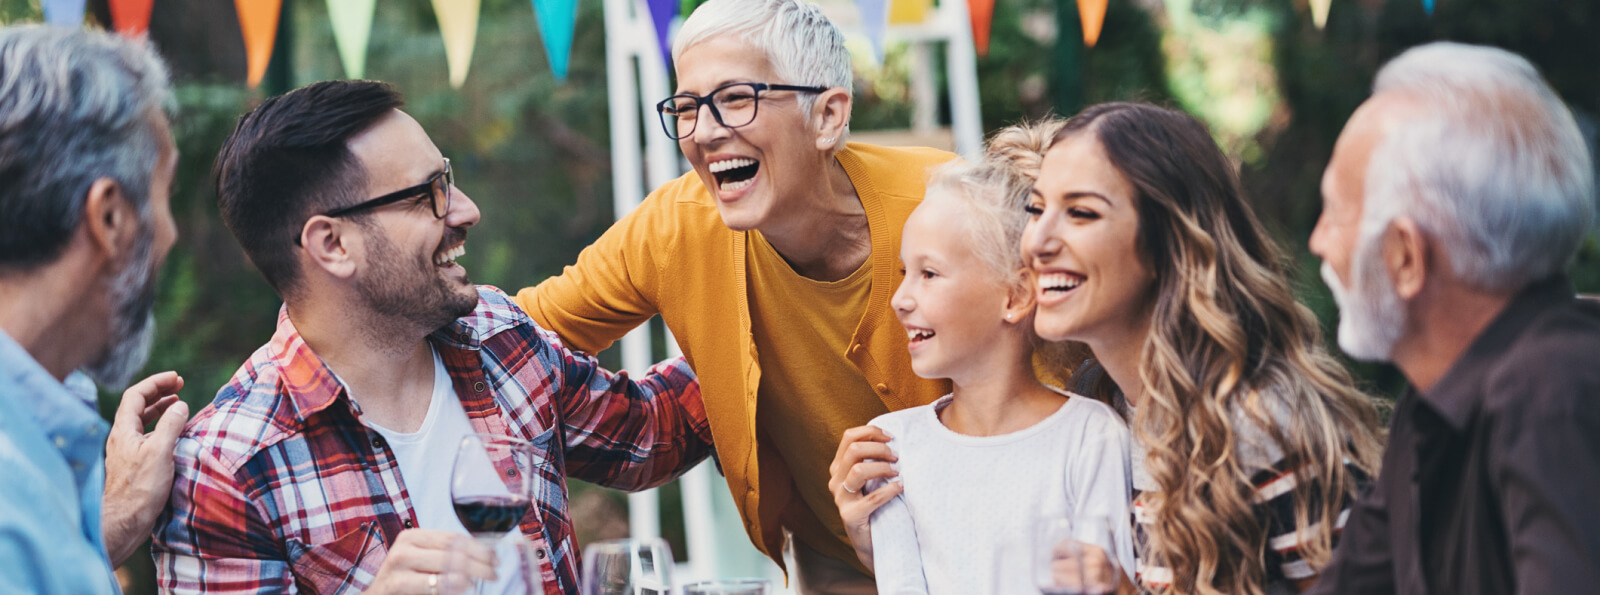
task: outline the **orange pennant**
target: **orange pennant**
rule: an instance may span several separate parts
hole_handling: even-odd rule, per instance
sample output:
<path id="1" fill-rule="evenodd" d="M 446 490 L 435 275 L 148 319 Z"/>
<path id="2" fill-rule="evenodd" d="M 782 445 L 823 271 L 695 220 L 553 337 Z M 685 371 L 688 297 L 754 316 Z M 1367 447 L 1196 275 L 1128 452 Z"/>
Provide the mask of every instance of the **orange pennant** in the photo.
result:
<path id="1" fill-rule="evenodd" d="M 247 56 L 248 71 L 247 79 L 250 87 L 257 87 L 263 78 L 273 51 L 280 13 L 282 0 L 235 0 L 236 7 Z"/>
<path id="2" fill-rule="evenodd" d="M 986 56 L 988 51 L 994 7 L 994 0 L 969 0 L 969 9 L 974 42 L 976 53 L 980 56 Z"/>
<path id="3" fill-rule="evenodd" d="M 110 0 L 109 4 L 114 30 L 128 38 L 134 38 L 147 32 L 151 18 L 154 0 Z"/>
<path id="4" fill-rule="evenodd" d="M 1107 0 L 1077 0 L 1083 32 L 1083 36 L 1086 46 L 1093 47 L 1097 42 L 1101 32 L 1107 10 Z"/>

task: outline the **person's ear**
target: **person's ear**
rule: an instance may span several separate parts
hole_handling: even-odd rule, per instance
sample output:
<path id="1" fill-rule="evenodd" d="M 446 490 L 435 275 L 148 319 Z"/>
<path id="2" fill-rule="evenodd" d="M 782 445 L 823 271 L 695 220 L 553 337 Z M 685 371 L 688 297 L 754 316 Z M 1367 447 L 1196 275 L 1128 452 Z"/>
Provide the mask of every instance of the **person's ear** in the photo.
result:
<path id="1" fill-rule="evenodd" d="M 1429 249 L 1430 240 L 1410 217 L 1397 217 L 1383 237 L 1382 256 L 1386 271 L 1390 276 L 1397 294 L 1403 299 L 1409 301 L 1421 293 L 1431 272 L 1431 265 Z"/>
<path id="2" fill-rule="evenodd" d="M 819 150 L 828 151 L 843 141 L 843 137 L 847 133 L 852 109 L 852 100 L 848 92 L 840 88 L 831 88 L 820 94 L 813 106 L 813 120 L 816 124 L 816 145 Z"/>
<path id="3" fill-rule="evenodd" d="M 1020 323 L 1027 320 L 1036 307 L 1036 300 L 1035 285 L 1031 277 L 1031 271 L 1024 270 L 1017 276 L 1018 280 L 1010 284 L 1005 296 L 1005 301 L 1002 313 L 1004 320 L 1008 323 Z"/>
<path id="4" fill-rule="evenodd" d="M 124 252 L 132 250 L 141 231 L 137 210 L 119 184 L 110 178 L 99 178 L 92 182 L 85 200 L 82 221 L 91 244 L 98 250 L 104 259 L 114 262 L 122 260 Z"/>
<path id="5" fill-rule="evenodd" d="M 318 215 L 310 218 L 302 228 L 300 238 L 300 249 L 311 264 L 338 278 L 347 279 L 354 275 L 357 267 L 357 255 L 365 248 L 358 224 L 345 220 Z"/>

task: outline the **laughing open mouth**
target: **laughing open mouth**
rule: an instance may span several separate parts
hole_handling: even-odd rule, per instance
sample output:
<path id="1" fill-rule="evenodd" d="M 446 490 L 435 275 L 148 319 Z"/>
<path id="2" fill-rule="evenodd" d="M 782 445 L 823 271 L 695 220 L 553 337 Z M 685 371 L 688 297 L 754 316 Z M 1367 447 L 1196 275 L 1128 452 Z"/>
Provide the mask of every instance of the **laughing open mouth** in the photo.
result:
<path id="1" fill-rule="evenodd" d="M 740 190 L 750 185 L 758 172 L 760 165 L 757 160 L 746 158 L 733 158 L 719 161 L 709 164 L 708 168 L 716 180 L 720 190 L 726 191 Z"/>
<path id="2" fill-rule="evenodd" d="M 1042 275 L 1038 282 L 1039 286 L 1046 294 L 1055 293 L 1067 293 L 1081 285 L 1086 280 L 1083 276 L 1070 273 L 1058 272 Z"/>

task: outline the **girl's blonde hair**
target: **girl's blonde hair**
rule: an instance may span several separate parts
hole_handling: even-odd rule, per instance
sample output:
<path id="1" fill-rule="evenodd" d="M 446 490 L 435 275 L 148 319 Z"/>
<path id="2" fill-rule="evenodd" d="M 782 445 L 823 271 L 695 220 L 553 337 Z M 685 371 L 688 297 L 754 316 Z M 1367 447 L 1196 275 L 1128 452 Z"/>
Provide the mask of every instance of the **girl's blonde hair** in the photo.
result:
<path id="1" fill-rule="evenodd" d="M 1027 217 L 1025 210 L 1032 187 L 1037 179 L 1044 154 L 1067 121 L 1059 118 L 1047 118 L 1035 121 L 1026 121 L 1001 129 L 989 139 L 983 159 L 975 164 L 955 161 L 935 169 L 927 185 L 926 202 L 951 201 L 961 204 L 969 215 L 965 221 L 968 242 L 974 254 L 1008 287 L 1024 282 L 1027 269 L 1019 248 Z M 1090 356 L 1087 347 L 1075 342 L 1047 342 L 1034 335 L 1033 344 L 1037 366 L 1048 372 L 1053 383 L 1061 370 L 1069 371 Z M 1019 323 L 1031 333 L 1031 314 Z"/>
<path id="2" fill-rule="evenodd" d="M 1071 120 L 1055 140 L 1088 133 L 1099 141 L 1111 163 L 1137 191 L 1139 257 L 1156 276 L 1150 330 L 1140 356 L 1139 373 L 1143 391 L 1131 424 L 1148 451 L 1144 465 L 1160 488 L 1140 495 L 1155 516 L 1146 555 L 1172 570 L 1173 581 L 1163 592 L 1241 595 L 1263 593 L 1267 575 L 1264 560 L 1268 534 L 1254 510 L 1252 477 L 1273 461 L 1246 460 L 1243 451 L 1270 452 L 1275 445 L 1296 476 L 1292 496 L 1294 525 L 1301 528 L 1298 554 L 1315 569 L 1328 563 L 1340 509 L 1355 497 L 1360 476 L 1346 467 L 1347 461 L 1369 478 L 1377 474 L 1382 441 L 1376 402 L 1356 388 L 1354 379 L 1325 348 L 1318 320 L 1294 298 L 1282 255 L 1244 201 L 1235 170 L 1201 123 L 1181 112 L 1144 104 L 1115 103 L 1093 106 Z"/>

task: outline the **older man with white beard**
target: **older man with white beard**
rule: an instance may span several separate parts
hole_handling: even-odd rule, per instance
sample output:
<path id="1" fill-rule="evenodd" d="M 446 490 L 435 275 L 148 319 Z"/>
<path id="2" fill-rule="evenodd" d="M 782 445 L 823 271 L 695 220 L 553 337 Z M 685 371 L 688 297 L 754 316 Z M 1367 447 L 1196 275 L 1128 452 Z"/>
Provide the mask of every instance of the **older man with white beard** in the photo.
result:
<path id="1" fill-rule="evenodd" d="M 0 470 L 0 590 L 9 593 L 117 593 L 111 570 L 147 538 L 169 490 L 173 474 L 172 449 L 188 412 L 175 394 L 183 380 L 170 371 L 146 379 L 126 392 L 109 433 L 96 408 L 94 385 L 122 388 L 143 367 L 154 331 L 152 315 L 156 274 L 176 236 L 168 202 L 177 154 L 163 106 L 168 99 L 166 68 L 146 44 L 129 42 L 107 34 L 38 27 L 0 28 Z M 159 419 L 149 436 L 142 428 Z"/>
<path id="2" fill-rule="evenodd" d="M 1393 413 L 1390 440 L 1378 482 L 1350 513 L 1338 551 L 1314 593 L 1527 593 L 1592 592 L 1600 588 L 1600 372 L 1600 304 L 1577 299 L 1563 271 L 1596 218 L 1593 164 L 1571 113 L 1526 60 L 1499 49 L 1440 43 L 1409 50 L 1380 71 L 1373 95 L 1353 116 L 1339 139 L 1323 181 L 1325 208 L 1310 242 L 1341 309 L 1339 344 L 1356 359 L 1394 362 L 1412 384 Z"/>

